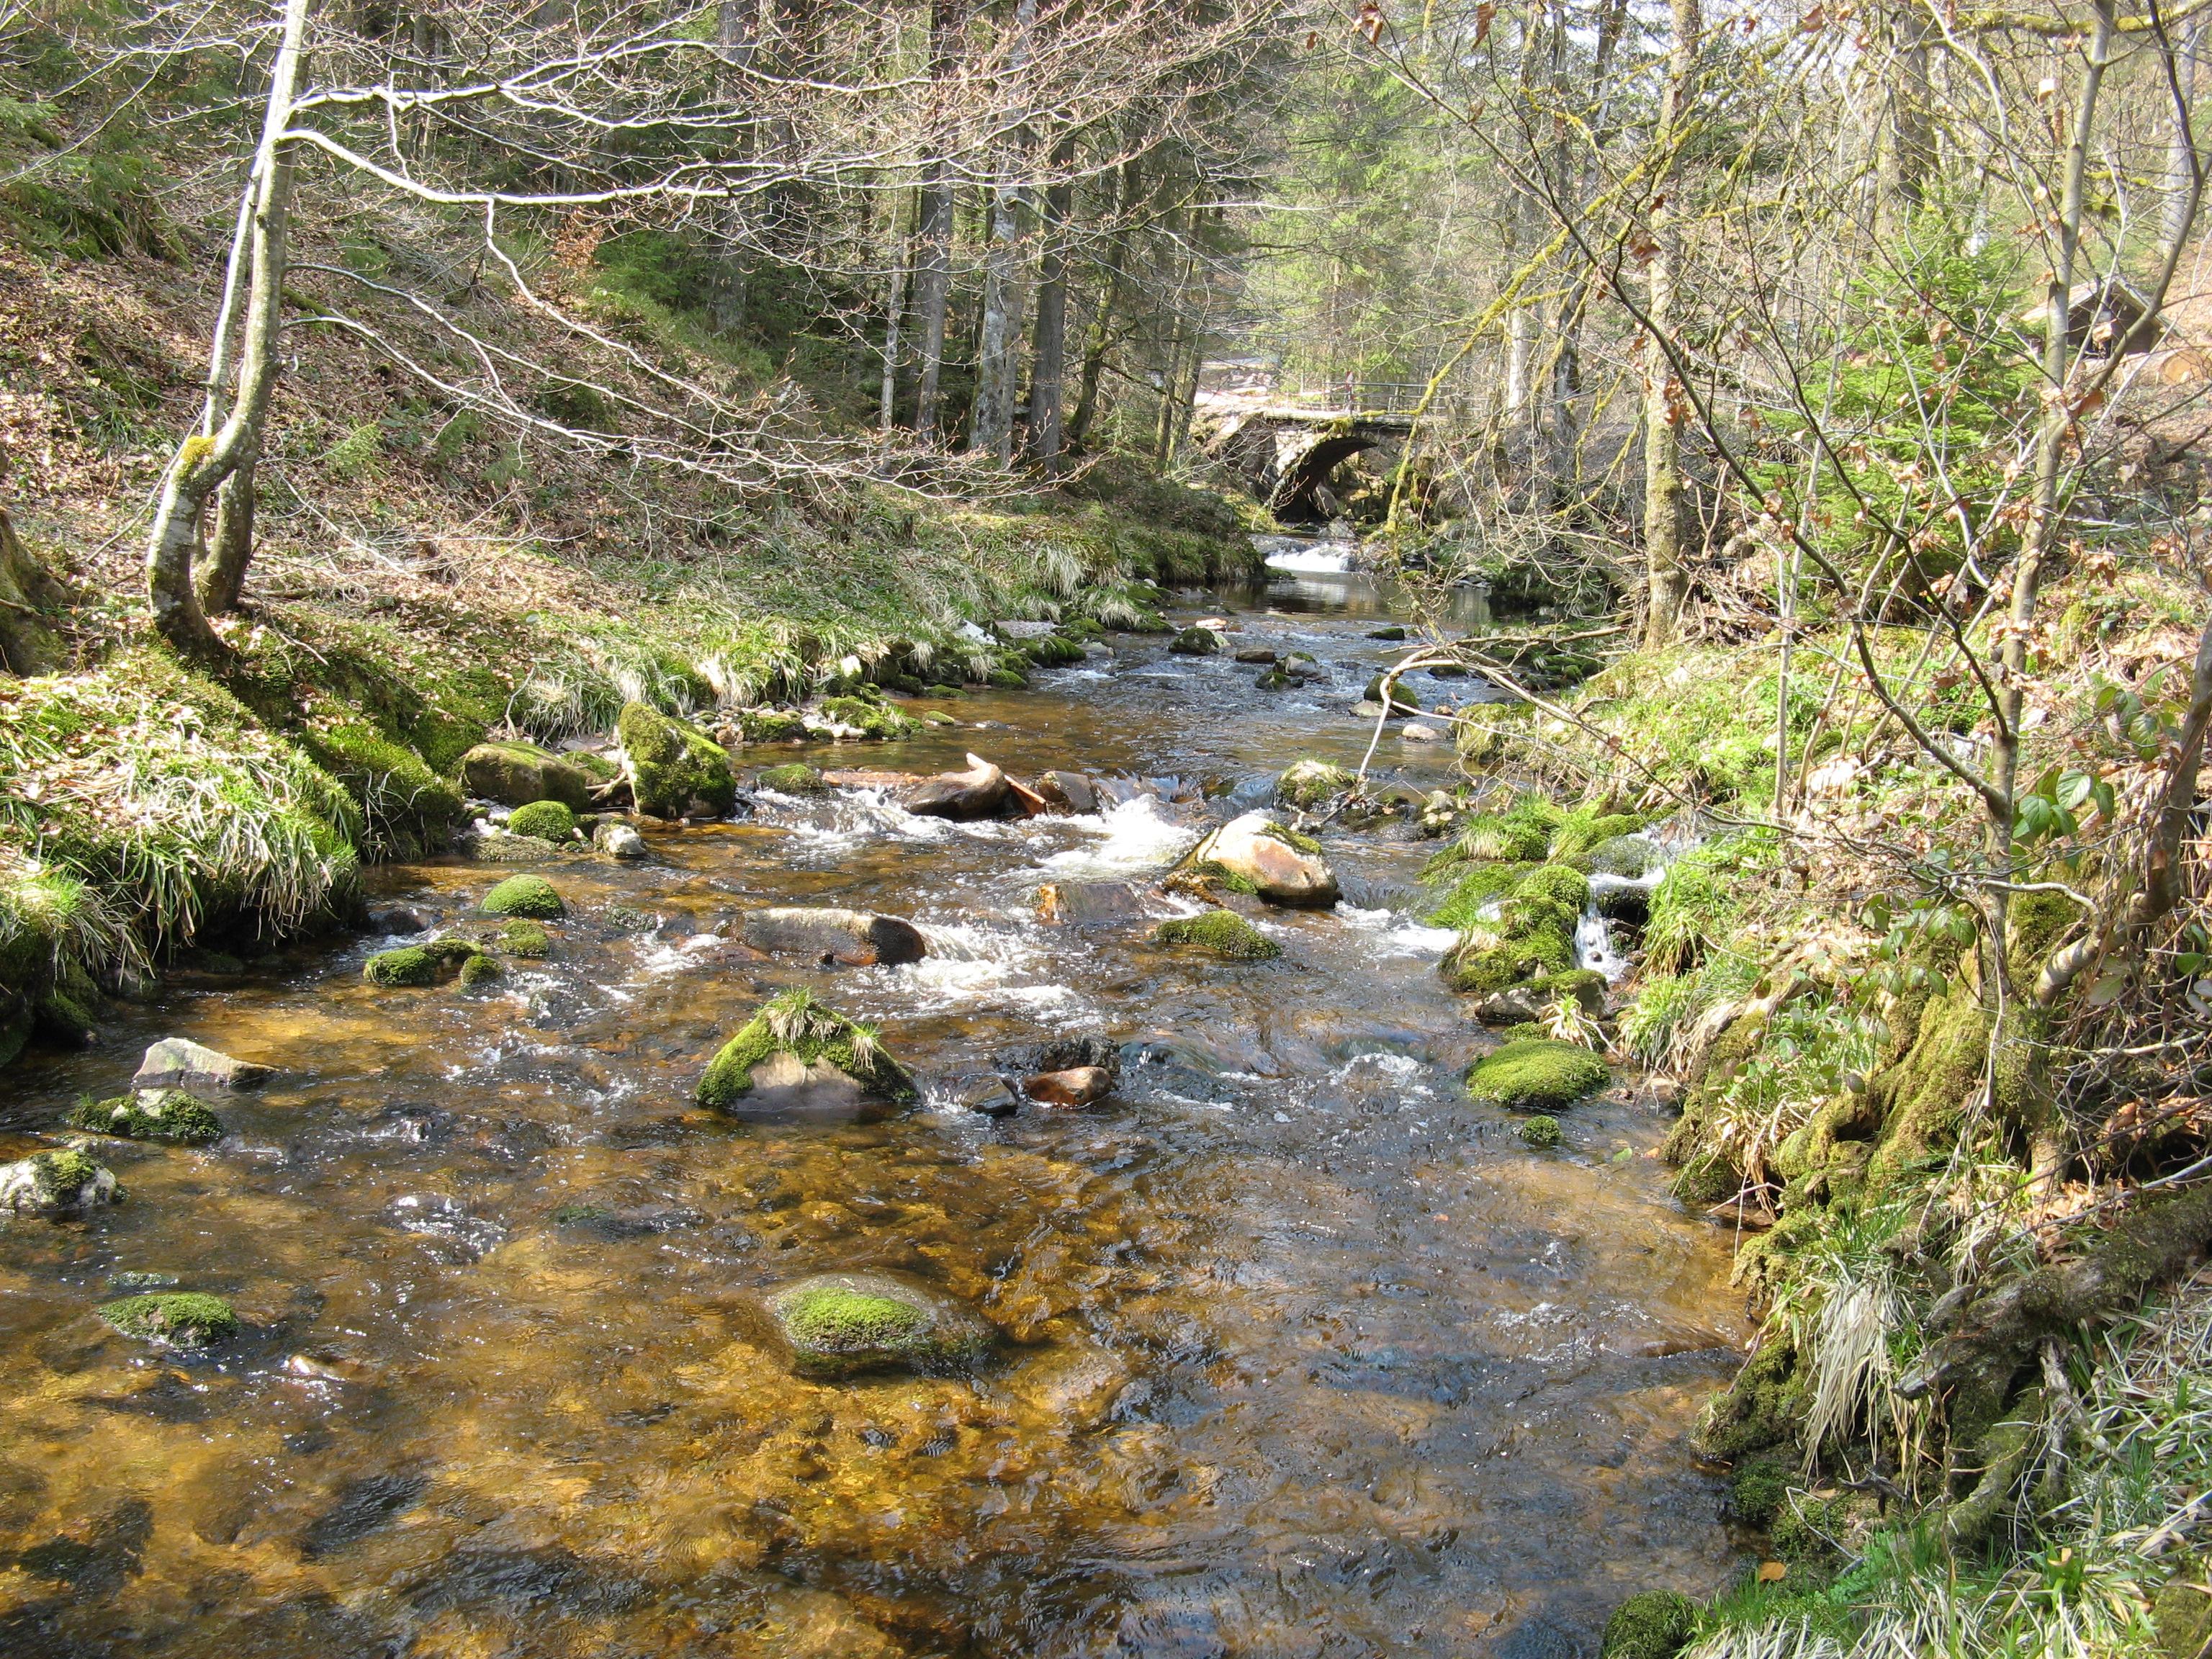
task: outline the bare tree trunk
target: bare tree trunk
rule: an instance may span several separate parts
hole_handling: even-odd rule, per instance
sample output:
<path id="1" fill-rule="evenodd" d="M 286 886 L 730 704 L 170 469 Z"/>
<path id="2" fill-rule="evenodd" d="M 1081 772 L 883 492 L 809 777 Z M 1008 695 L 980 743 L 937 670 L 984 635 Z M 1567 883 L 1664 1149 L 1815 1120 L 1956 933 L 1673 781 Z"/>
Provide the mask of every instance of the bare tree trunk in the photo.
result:
<path id="1" fill-rule="evenodd" d="M 897 223 L 903 204 L 895 204 L 893 210 L 893 266 L 887 300 L 879 397 L 879 428 L 888 434 L 894 428 L 897 376 L 902 349 L 902 333 L 911 257 L 910 238 L 898 234 Z"/>
<path id="2" fill-rule="evenodd" d="M 2175 78 L 2182 96 L 2174 112 L 2168 144 L 2166 190 L 2163 216 L 2164 240 L 2171 244 L 2185 238 L 2195 210 L 2196 149 L 2191 126 L 2197 65 L 2203 22 L 2202 14 L 2191 16 L 2184 27 L 2173 64 Z"/>
<path id="3" fill-rule="evenodd" d="M 923 435 L 934 436 L 939 429 L 942 376 L 951 287 L 955 199 L 950 159 L 941 155 L 932 159 L 922 184 L 916 232 L 915 305 L 920 344 L 915 427 Z M 932 0 L 930 76 L 939 83 L 951 79 L 957 62 L 957 38 L 962 21 L 962 0 Z"/>
<path id="4" fill-rule="evenodd" d="M 237 394 L 228 417 L 212 436 L 197 433 L 180 447 L 167 470 L 149 543 L 148 577 L 155 625 L 172 646 L 188 655 L 218 655 L 222 648 L 207 622 L 195 584 L 195 563 L 201 550 L 202 525 L 207 498 L 258 450 L 276 377 L 283 288 L 294 172 L 291 148 L 286 140 L 300 65 L 309 0 L 286 0 L 281 39 L 271 80 L 252 185 L 254 205 L 248 253 L 251 261 Z M 235 580 L 243 581 L 242 559 Z"/>
<path id="5" fill-rule="evenodd" d="M 1674 30 L 1658 125 L 1653 141 L 1657 157 L 1651 235 L 1656 246 L 1648 265 L 1650 329 L 1644 348 L 1644 530 L 1649 600 L 1644 642 L 1646 649 L 1663 648 L 1676 637 L 1689 585 L 1685 554 L 1686 531 L 1680 445 L 1683 398 L 1661 340 L 1674 325 L 1674 258 L 1669 245 L 1674 214 L 1666 202 L 1677 170 L 1675 155 L 1698 70 L 1702 27 L 1700 0 L 1670 0 Z"/>
<path id="6" fill-rule="evenodd" d="M 1061 406 L 1065 374 L 1066 292 L 1066 252 L 1064 239 L 1073 207 L 1073 187 L 1062 175 L 1075 155 L 1073 134 L 1062 137 L 1051 155 L 1054 178 L 1045 191 L 1042 264 L 1035 308 L 1030 399 L 1030 451 L 1048 476 L 1061 471 L 1062 426 Z"/>
<path id="7" fill-rule="evenodd" d="M 1582 342 L 1595 274 L 1586 263 L 1577 270 L 1569 290 L 1560 301 L 1560 340 L 1550 388 L 1550 466 L 1553 480 L 1576 489 L 1580 414 L 1576 401 L 1582 390 Z M 1622 33 L 1626 15 L 1626 0 L 1606 0 L 1600 15 L 1592 70 L 1599 97 L 1591 125 L 1602 139 L 1610 132 L 1610 66 Z M 1578 182 L 1577 208 L 1595 192 L 1595 168 L 1586 168 Z M 1561 189 L 1567 188 L 1568 169 L 1563 161 L 1559 172 Z M 1568 139 L 1563 131 L 1561 140 L 1563 155 Z"/>
<path id="8" fill-rule="evenodd" d="M 1022 232 L 1024 186 L 1003 181 L 993 191 L 988 234 L 983 316 L 970 446 L 1004 464 L 1011 461 L 1013 407 L 1018 375 L 1018 342 L 1022 332 L 1024 240 Z M 1015 36 L 1009 57 L 1010 77 L 1019 86 L 1036 13 L 1036 0 L 1018 0 L 1012 25 Z M 1013 161 L 1025 166 L 1030 154 L 1030 135 L 1024 131 L 1015 140 Z"/>
<path id="9" fill-rule="evenodd" d="M 1066 447 L 1079 451 L 1085 442 L 1098 409 L 1100 386 L 1106 359 L 1114 344 L 1113 319 L 1119 307 L 1122 291 L 1121 267 L 1126 257 L 1130 234 L 1125 217 L 1136 196 L 1137 179 L 1133 160 L 1119 169 L 1114 216 L 1115 225 L 1101 262 L 1106 280 L 1087 331 L 1076 406 L 1066 427 Z"/>
<path id="10" fill-rule="evenodd" d="M 0 672 L 22 677 L 49 672 L 59 665 L 61 656 L 59 638 L 41 614 L 60 599 L 58 585 L 21 544 L 4 506 L 0 506 Z"/>
<path id="11" fill-rule="evenodd" d="M 1931 22 L 1924 6 L 1916 3 L 1905 6 L 1898 47 L 1898 76 L 1893 91 L 1895 157 L 1894 204 L 1898 216 L 1907 223 L 1918 214 L 1925 200 L 1928 183 L 1935 166 L 1935 134 L 1930 81 Z"/>

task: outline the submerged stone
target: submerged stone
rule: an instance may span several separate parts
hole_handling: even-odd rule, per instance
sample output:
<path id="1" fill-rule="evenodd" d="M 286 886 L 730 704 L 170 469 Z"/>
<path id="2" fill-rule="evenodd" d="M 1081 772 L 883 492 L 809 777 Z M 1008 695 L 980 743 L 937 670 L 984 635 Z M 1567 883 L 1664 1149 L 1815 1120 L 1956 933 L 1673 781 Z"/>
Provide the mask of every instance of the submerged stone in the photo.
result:
<path id="1" fill-rule="evenodd" d="M 1281 946 L 1241 916 L 1224 909 L 1213 909 L 1194 916 L 1176 918 L 1163 922 L 1155 929 L 1153 938 L 1161 944 L 1193 946 L 1228 959 L 1250 961 L 1271 959 L 1281 956 Z"/>
<path id="2" fill-rule="evenodd" d="M 1101 802 L 1097 788 L 1092 779 L 1085 775 L 1053 769 L 1043 774 L 1037 781 L 1036 792 L 1048 805 L 1063 808 L 1077 815 L 1091 815 L 1100 811 Z"/>
<path id="3" fill-rule="evenodd" d="M 1031 1100 L 1054 1105 L 1072 1108 L 1085 1107 L 1104 1098 L 1113 1090 L 1114 1075 L 1103 1066 L 1083 1066 L 1063 1070 L 1042 1073 L 1024 1078 L 1021 1090 Z"/>
<path id="4" fill-rule="evenodd" d="M 726 750 L 694 727 L 634 701 L 625 705 L 617 720 L 617 732 L 638 811 L 672 819 L 696 811 L 720 817 L 735 810 L 736 793 Z"/>
<path id="5" fill-rule="evenodd" d="M 1507 1043 L 1474 1066 L 1467 1078 L 1468 1094 L 1474 1102 L 1531 1113 L 1564 1107 L 1604 1089 L 1611 1079 L 1608 1069 L 1599 1056 L 1575 1044 L 1546 1038 L 1528 1038 Z"/>
<path id="6" fill-rule="evenodd" d="M 219 1139 L 223 1131 L 217 1117 L 207 1106 L 183 1090 L 147 1090 L 99 1101 L 85 1097 L 71 1111 L 67 1121 L 72 1127 L 120 1138 L 199 1146 Z"/>
<path id="7" fill-rule="evenodd" d="M 763 1305 L 794 1371 L 803 1376 L 830 1381 L 879 1370 L 950 1370 L 972 1364 L 988 1348 L 988 1333 L 981 1324 L 942 1298 L 902 1281 L 881 1274 L 826 1273 L 797 1281 L 764 1297 Z"/>
<path id="8" fill-rule="evenodd" d="M 878 1044 L 873 1031 L 832 1012 L 802 989 L 775 998 L 725 1044 L 708 1066 L 697 1088 L 697 1099 L 707 1107 L 751 1115 L 783 1114 L 806 1116 L 848 1116 L 871 1103 L 905 1104 L 918 1097 L 911 1075 Z"/>
<path id="9" fill-rule="evenodd" d="M 161 1038 L 147 1048 L 131 1085 L 134 1090 L 179 1088 L 202 1096 L 258 1087 L 274 1074 L 270 1066 L 236 1059 L 185 1038 Z"/>
<path id="10" fill-rule="evenodd" d="M 828 957 L 845 965 L 901 964 L 920 960 L 928 952 L 921 930 L 902 919 L 867 912 L 825 907 L 775 907 L 748 915 L 742 923 L 744 943 L 771 953 L 796 952 Z"/>
<path id="11" fill-rule="evenodd" d="M 489 915 L 545 920 L 561 917 L 566 913 L 566 906 L 555 887 L 542 876 L 516 875 L 500 882 L 486 895 L 481 908 Z"/>
<path id="12" fill-rule="evenodd" d="M 459 767 L 460 784 L 472 796 L 515 808 L 545 800 L 556 801 L 576 811 L 587 808 L 593 781 L 583 768 L 537 746 L 521 743 L 485 743 L 471 749 L 462 757 Z"/>
<path id="13" fill-rule="evenodd" d="M 229 1304 L 219 1297 L 197 1292 L 167 1292 L 136 1296 L 106 1304 L 99 1310 L 102 1318 L 121 1334 L 173 1347 L 193 1349 L 216 1346 L 236 1335 L 241 1325 Z"/>
<path id="14" fill-rule="evenodd" d="M 125 1195 L 112 1172 L 81 1150 L 71 1148 L 42 1152 L 14 1164 L 0 1166 L 0 1212 L 59 1217 L 82 1212 L 102 1205 L 122 1202 Z"/>
<path id="15" fill-rule="evenodd" d="M 553 942 L 548 932 L 535 921 L 521 919 L 508 921 L 501 931 L 497 941 L 500 949 L 510 956 L 532 959 L 546 957 L 551 954 Z"/>
<path id="16" fill-rule="evenodd" d="M 1133 921 L 1143 915 L 1143 896 L 1134 884 L 1106 882 L 1060 882 L 1041 885 L 1035 895 L 1037 919 L 1044 923 L 1078 926 Z"/>
<path id="17" fill-rule="evenodd" d="M 1277 778 L 1273 796 L 1278 804 L 1301 809 L 1310 809 L 1356 787 L 1358 776 L 1348 768 L 1309 757 L 1294 763 Z"/>

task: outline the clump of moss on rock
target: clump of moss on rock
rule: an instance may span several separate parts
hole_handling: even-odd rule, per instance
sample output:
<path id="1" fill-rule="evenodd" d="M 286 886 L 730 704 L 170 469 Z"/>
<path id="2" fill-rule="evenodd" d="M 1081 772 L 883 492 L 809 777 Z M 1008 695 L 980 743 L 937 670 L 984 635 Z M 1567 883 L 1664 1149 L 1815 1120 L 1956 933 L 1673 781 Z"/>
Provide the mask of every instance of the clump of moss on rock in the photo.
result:
<path id="1" fill-rule="evenodd" d="M 823 715 L 842 726 L 859 730 L 869 739 L 894 740 L 909 737 L 922 729 L 919 721 L 881 700 L 879 693 L 874 699 L 862 696 L 834 696 L 825 699 L 821 706 Z"/>
<path id="2" fill-rule="evenodd" d="M 899 1280 L 872 1274 L 825 1274 L 799 1281 L 765 1297 L 765 1307 L 799 1376 L 830 1380 L 882 1369 L 943 1370 L 972 1363 L 987 1347 L 987 1333 L 958 1310 Z"/>
<path id="3" fill-rule="evenodd" d="M 1194 916 L 1176 918 L 1163 922 L 1154 930 L 1154 939 L 1162 944 L 1194 946 L 1230 960 L 1255 961 L 1279 957 L 1281 947 L 1243 917 L 1224 909 L 1212 909 Z"/>
<path id="4" fill-rule="evenodd" d="M 534 921 L 523 919 L 512 919 L 503 927 L 497 939 L 498 947 L 509 956 L 530 959 L 544 958 L 551 955 L 553 945 L 551 938 L 545 929 Z"/>
<path id="5" fill-rule="evenodd" d="M 1606 1087 L 1611 1075 L 1603 1061 L 1594 1053 L 1571 1043 L 1541 1037 L 1510 1042 L 1472 1067 L 1467 1079 L 1468 1095 L 1476 1102 L 1530 1113 L 1567 1106 Z"/>
<path id="6" fill-rule="evenodd" d="M 738 734 L 746 744 L 804 740 L 807 734 L 804 716 L 794 711 L 763 706 L 740 710 L 734 719 Z"/>
<path id="7" fill-rule="evenodd" d="M 213 1110 L 182 1089 L 148 1090 L 96 1102 L 88 1097 L 81 1099 L 69 1115 L 70 1126 L 82 1130 L 126 1139 L 185 1145 L 206 1145 L 221 1138 L 222 1127 Z"/>
<path id="8" fill-rule="evenodd" d="M 639 702 L 624 705 L 617 725 L 638 811 L 664 818 L 679 817 L 698 807 L 717 817 L 727 815 L 735 805 L 735 787 L 726 750 L 692 726 L 672 718 Z"/>
<path id="9" fill-rule="evenodd" d="M 219 1297 L 197 1292 L 162 1292 L 131 1297 L 104 1304 L 99 1311 L 105 1321 L 123 1334 L 179 1348 L 199 1348 L 216 1346 L 237 1335 L 241 1325 L 229 1304 Z"/>
<path id="10" fill-rule="evenodd" d="M 757 787 L 787 794 L 820 793 L 829 787 L 820 770 L 804 763 L 794 763 L 763 769 L 756 775 Z"/>
<path id="11" fill-rule="evenodd" d="M 1564 865 L 1542 865 L 1525 873 L 1499 904 L 1493 921 L 1470 921 L 1467 933 L 1440 963 L 1440 971 L 1455 991 L 1493 993 L 1530 979 L 1570 972 L 1574 969 L 1575 932 L 1589 897 L 1589 881 L 1581 872 Z"/>
<path id="12" fill-rule="evenodd" d="M 873 1031 L 834 1012 L 802 988 L 775 997 L 724 1045 L 706 1069 L 696 1093 L 700 1103 L 720 1109 L 736 1109 L 755 1091 L 755 1071 L 781 1054 L 808 1071 L 826 1065 L 859 1086 L 860 1097 L 905 1104 L 919 1096 L 911 1075 L 878 1043 Z"/>
<path id="13" fill-rule="evenodd" d="M 499 882 L 486 896 L 481 907 L 488 915 L 545 920 L 562 917 L 567 908 L 554 886 L 542 876 L 517 875 Z"/>
<path id="14" fill-rule="evenodd" d="M 1601 1638 L 1600 1659 L 1674 1659 L 1696 1632 L 1696 1609 L 1690 1599 L 1675 1591 L 1658 1590 L 1638 1594 L 1621 1604 L 1608 1620 Z"/>
<path id="15" fill-rule="evenodd" d="M 459 984 L 465 988 L 474 987 L 501 977 L 503 971 L 498 959 L 488 954 L 477 954 L 463 963 L 458 980 Z"/>
<path id="16" fill-rule="evenodd" d="M 577 817 L 568 806 L 560 801 L 548 800 L 532 803 L 515 809 L 507 819 L 507 828 L 512 835 L 531 836 L 556 842 L 570 840 L 577 830 Z"/>
<path id="17" fill-rule="evenodd" d="M 518 743 L 483 743 L 468 750 L 460 762 L 459 772 L 462 787 L 473 795 L 503 805 L 517 807 L 541 800 L 556 800 L 578 811 L 587 808 L 592 781 L 589 773 L 574 763 L 531 744 Z"/>
<path id="18" fill-rule="evenodd" d="M 1556 1118 L 1547 1115 L 1536 1115 L 1527 1119 L 1520 1125 L 1519 1134 L 1523 1142 L 1534 1148 L 1547 1149 L 1558 1146 L 1563 1139 L 1561 1127 Z"/>
<path id="19" fill-rule="evenodd" d="M 1310 809 L 1356 787 L 1357 776 L 1351 769 L 1337 764 L 1313 759 L 1302 759 L 1292 763 L 1277 779 L 1273 796 L 1278 804 L 1303 810 Z"/>
<path id="20" fill-rule="evenodd" d="M 470 962 L 483 955 L 480 947 L 466 940 L 443 937 L 419 945 L 400 947 L 371 956 L 364 965 L 363 976 L 372 985 L 388 988 L 423 988 L 441 984 L 459 974 Z"/>
<path id="21" fill-rule="evenodd" d="M 104 1203 L 122 1203 L 125 1195 L 112 1172 L 78 1148 L 44 1151 L 12 1164 L 0 1166 L 0 1212 L 32 1212 L 54 1216 L 79 1212 Z"/>

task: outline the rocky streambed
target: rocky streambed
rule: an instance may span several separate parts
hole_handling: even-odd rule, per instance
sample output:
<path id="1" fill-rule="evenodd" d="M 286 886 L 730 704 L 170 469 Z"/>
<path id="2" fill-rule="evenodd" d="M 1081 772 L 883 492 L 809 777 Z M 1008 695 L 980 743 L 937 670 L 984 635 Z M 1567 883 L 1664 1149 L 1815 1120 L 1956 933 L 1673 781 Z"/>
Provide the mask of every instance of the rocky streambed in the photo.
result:
<path id="1" fill-rule="evenodd" d="M 1637 1589 L 1717 1586 L 1736 1553 L 1687 1431 L 1741 1341 L 1722 1241 L 1669 1198 L 1652 1158 L 1667 1116 L 1619 1085 L 1559 1112 L 1556 1146 L 1462 1082 L 1497 1043 L 1437 969 L 1455 935 L 1431 925 L 1413 823 L 1291 832 L 1276 852 L 1244 846 L 1292 761 L 1358 764 L 1374 728 L 1347 711 L 1400 649 L 1364 578 L 1315 574 L 1179 614 L 1218 638 L 1121 635 L 1030 688 L 904 703 L 942 719 L 893 744 L 750 745 L 744 765 L 949 774 L 981 756 L 1020 781 L 1068 780 L 1042 817 L 939 817 L 896 782 L 786 770 L 754 791 L 750 816 L 558 850 L 520 871 L 457 858 L 374 872 L 382 933 L 263 957 L 238 974 L 179 975 L 95 1051 L 19 1068 L 0 1115 L 0 1163 L 62 1149 L 70 1115 L 115 1102 L 179 1133 L 87 1139 L 124 1197 L 52 1222 L 36 1190 L 0 1231 L 0 1650 L 10 1654 L 1561 1655 L 1590 1651 L 1608 1608 Z M 1445 781 L 1449 748 L 1389 733 L 1375 770 L 1416 794 Z M 142 1051 L 172 1037 L 270 1069 L 207 1084 L 190 1053 L 134 1094 Z M 1426 708 L 1474 694 L 1416 674 L 1402 684 Z"/>

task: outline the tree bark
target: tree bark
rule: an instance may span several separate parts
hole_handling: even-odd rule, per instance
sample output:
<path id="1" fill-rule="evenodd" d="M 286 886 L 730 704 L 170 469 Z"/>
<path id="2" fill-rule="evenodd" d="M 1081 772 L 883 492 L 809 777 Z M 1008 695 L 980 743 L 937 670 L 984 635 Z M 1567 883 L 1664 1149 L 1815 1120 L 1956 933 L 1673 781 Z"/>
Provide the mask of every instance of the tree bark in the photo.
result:
<path id="1" fill-rule="evenodd" d="M 22 544 L 4 506 L 0 506 L 0 671 L 20 678 L 50 672 L 59 665 L 62 655 L 59 637 L 41 614 L 59 600 L 59 586 Z"/>
<path id="2" fill-rule="evenodd" d="M 951 286 L 955 198 L 950 160 L 943 155 L 932 159 L 924 174 L 916 232 L 915 308 L 920 342 L 915 428 L 927 437 L 938 434 L 941 413 L 941 386 Z M 931 14 L 931 76 L 937 82 L 950 81 L 957 63 L 957 39 L 962 21 L 962 0 L 933 0 Z"/>
<path id="3" fill-rule="evenodd" d="M 195 581 L 206 499 L 258 451 L 278 369 L 277 351 L 294 171 L 291 146 L 286 140 L 299 72 L 309 0 L 286 0 L 279 49 L 272 74 L 252 182 L 254 204 L 248 253 L 251 262 L 236 396 L 227 418 L 211 436 L 197 433 L 181 446 L 167 469 L 149 542 L 148 578 L 155 626 L 173 647 L 190 656 L 218 656 L 223 648 L 208 623 Z M 244 561 L 240 559 L 236 578 L 242 582 Z"/>
<path id="4" fill-rule="evenodd" d="M 1004 180 L 992 191 L 983 309 L 970 447 L 1004 465 L 1011 461 L 1013 409 L 1018 374 L 1018 341 L 1022 332 L 1024 244 L 1022 224 L 1024 187 Z M 1013 20 L 1014 40 L 1009 56 L 1009 77 L 1019 87 L 1036 14 L 1036 0 L 1018 0 Z M 1026 165 L 1031 150 L 1028 133 L 1018 135 L 1012 160 L 1017 169 Z"/>
<path id="5" fill-rule="evenodd" d="M 1065 375 L 1066 286 L 1066 228 L 1073 210 L 1073 188 L 1062 174 L 1075 154 L 1073 136 L 1063 135 L 1052 153 L 1054 177 L 1044 195 L 1043 252 L 1034 315 L 1031 376 L 1029 399 L 1030 453 L 1049 477 L 1061 469 L 1063 385 Z"/>
<path id="6" fill-rule="evenodd" d="M 1671 0 L 1674 26 L 1665 88 L 1654 146 L 1658 156 L 1651 234 L 1656 246 L 1648 266 L 1650 330 L 1644 345 L 1644 528 L 1648 592 L 1644 648 L 1662 649 L 1676 638 L 1689 583 L 1685 558 L 1686 531 L 1680 438 L 1683 398 L 1660 339 L 1674 326 L 1675 267 L 1673 223 L 1675 216 L 1667 199 L 1678 173 L 1676 157 L 1698 71 L 1702 29 L 1700 0 Z"/>
<path id="7" fill-rule="evenodd" d="M 1113 228 L 1102 262 L 1105 282 L 1087 331 L 1077 402 L 1066 427 L 1066 445 L 1071 450 L 1081 451 L 1097 412 L 1103 368 L 1114 343 L 1113 320 L 1120 305 L 1122 291 L 1121 269 L 1128 246 L 1127 210 L 1135 199 L 1138 179 L 1133 160 L 1124 163 L 1118 172 Z"/>
<path id="8" fill-rule="evenodd" d="M 901 208 L 893 206 L 894 261 L 887 298 L 879 395 L 878 428 L 887 435 L 894 428 L 897 378 L 902 343 L 902 337 L 911 256 L 910 239 L 896 233 Z"/>

